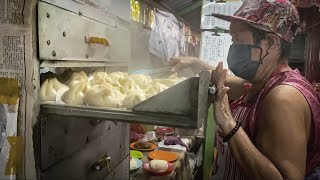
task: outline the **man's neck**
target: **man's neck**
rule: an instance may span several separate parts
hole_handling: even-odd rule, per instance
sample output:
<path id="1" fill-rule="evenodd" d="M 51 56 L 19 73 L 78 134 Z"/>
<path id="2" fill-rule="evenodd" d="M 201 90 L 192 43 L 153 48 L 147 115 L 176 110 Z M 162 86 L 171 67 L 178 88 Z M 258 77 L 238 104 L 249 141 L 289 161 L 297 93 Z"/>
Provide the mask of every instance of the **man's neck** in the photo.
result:
<path id="1" fill-rule="evenodd" d="M 252 83 L 253 87 L 255 87 L 260 86 L 260 85 L 265 83 L 271 76 L 276 69 L 277 67 L 276 63 L 275 65 L 273 65 L 264 70 L 258 78 L 253 82 Z"/>
<path id="2" fill-rule="evenodd" d="M 279 73 L 276 71 L 282 71 L 287 69 L 282 66 L 286 66 L 287 65 L 287 61 L 278 61 L 278 63 L 274 63 L 274 64 L 268 66 L 262 71 L 261 76 L 258 77 L 256 81 L 252 82 L 253 88 L 254 86 L 258 87 L 267 82 L 274 74 L 275 73 Z"/>

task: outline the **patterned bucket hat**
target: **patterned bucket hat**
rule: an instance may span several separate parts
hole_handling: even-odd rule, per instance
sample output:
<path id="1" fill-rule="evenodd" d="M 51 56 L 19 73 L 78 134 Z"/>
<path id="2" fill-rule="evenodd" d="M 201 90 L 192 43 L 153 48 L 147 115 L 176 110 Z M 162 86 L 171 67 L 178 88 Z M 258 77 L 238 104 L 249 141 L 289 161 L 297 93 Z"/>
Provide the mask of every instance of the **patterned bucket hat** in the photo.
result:
<path id="1" fill-rule="evenodd" d="M 217 14 L 213 13 L 212 16 L 228 21 L 239 20 L 244 22 L 257 28 L 261 29 L 265 31 L 272 32 L 276 34 L 283 39 L 288 42 L 292 42 L 295 36 L 299 31 L 299 14 L 297 10 L 292 3 L 288 0 L 245 0 L 240 8 L 237 10 L 233 16 L 230 16 L 221 14 Z"/>

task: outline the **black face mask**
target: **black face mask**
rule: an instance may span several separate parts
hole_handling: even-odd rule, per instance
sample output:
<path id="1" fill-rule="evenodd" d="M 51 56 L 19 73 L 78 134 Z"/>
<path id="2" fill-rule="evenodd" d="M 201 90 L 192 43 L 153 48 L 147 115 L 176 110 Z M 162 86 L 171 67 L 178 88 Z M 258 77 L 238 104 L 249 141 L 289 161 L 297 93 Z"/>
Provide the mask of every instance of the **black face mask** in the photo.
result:
<path id="1" fill-rule="evenodd" d="M 235 45 L 231 45 L 228 53 L 227 62 L 230 70 L 237 76 L 241 78 L 249 81 L 253 80 L 254 77 L 258 69 L 260 64 L 262 64 L 262 60 L 268 55 L 268 53 L 263 57 L 261 57 L 262 53 L 262 51 L 261 47 L 252 45 L 242 44 L 233 44 Z M 256 48 L 260 49 L 260 59 L 257 61 L 253 61 L 251 58 L 251 52 L 252 48 Z"/>

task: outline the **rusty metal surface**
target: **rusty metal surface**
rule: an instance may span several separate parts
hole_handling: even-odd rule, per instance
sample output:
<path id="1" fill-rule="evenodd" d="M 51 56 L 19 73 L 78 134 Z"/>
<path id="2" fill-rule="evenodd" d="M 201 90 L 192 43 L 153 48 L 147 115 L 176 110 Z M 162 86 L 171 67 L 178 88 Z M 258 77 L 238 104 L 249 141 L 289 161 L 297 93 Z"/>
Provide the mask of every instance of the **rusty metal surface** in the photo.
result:
<path id="1" fill-rule="evenodd" d="M 41 173 L 41 179 L 46 180 L 68 179 L 69 180 L 73 179 L 82 180 L 94 180 L 105 179 L 109 173 L 123 161 L 127 157 L 129 153 L 129 126 L 123 123 L 119 123 L 115 126 L 114 126 L 109 130 L 105 129 L 108 133 L 102 136 L 98 137 L 90 142 L 83 148 L 73 153 L 62 160 L 56 163 Z M 93 165 L 99 160 L 105 156 L 111 158 L 110 165 L 109 167 L 106 166 L 99 170 L 94 170 Z M 63 146 L 65 144 L 64 139 L 68 138 L 58 138 L 53 142 L 42 142 L 45 143 L 59 143 Z M 78 134 L 82 133 L 86 129 L 81 129 L 77 128 Z M 50 157 L 52 153 L 45 152 L 41 152 L 45 154 L 45 153 Z M 68 118 L 63 120 L 68 121 Z M 53 133 L 52 138 L 55 137 Z"/>

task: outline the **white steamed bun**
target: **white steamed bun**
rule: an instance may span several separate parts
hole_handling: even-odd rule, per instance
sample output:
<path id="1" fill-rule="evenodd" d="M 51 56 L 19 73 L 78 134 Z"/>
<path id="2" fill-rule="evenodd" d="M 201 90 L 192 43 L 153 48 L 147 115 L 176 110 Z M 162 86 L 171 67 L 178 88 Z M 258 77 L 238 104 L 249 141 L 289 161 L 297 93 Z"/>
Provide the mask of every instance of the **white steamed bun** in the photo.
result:
<path id="1" fill-rule="evenodd" d="M 48 79 L 41 85 L 40 90 L 40 100 L 41 102 L 52 101 L 56 101 L 57 92 L 60 90 L 64 90 L 65 91 L 69 89 L 69 87 L 59 82 L 56 78 L 51 78 L 53 79 Z"/>
<path id="2" fill-rule="evenodd" d="M 71 77 L 65 84 L 70 87 L 71 87 L 78 83 L 79 82 L 88 82 L 88 78 L 85 72 L 81 71 L 82 72 L 74 72 Z"/>
<path id="3" fill-rule="evenodd" d="M 141 89 L 142 87 L 142 89 L 147 87 L 147 86 L 152 84 L 152 80 L 150 76 L 148 75 L 138 74 L 134 74 L 129 77 L 132 79 Z"/>
<path id="4" fill-rule="evenodd" d="M 131 110 L 133 107 L 146 99 L 144 95 L 141 91 L 134 91 L 130 92 L 124 99 L 123 102 L 123 107 L 125 107 L 127 109 Z"/>
<path id="5" fill-rule="evenodd" d="M 128 74 L 126 73 L 121 72 L 117 71 L 119 72 L 114 72 L 109 74 L 110 78 L 112 79 L 114 83 L 116 83 L 120 85 L 122 85 L 124 81 L 128 78 Z"/>
<path id="6" fill-rule="evenodd" d="M 101 107 L 118 108 L 122 105 L 122 101 L 123 101 L 122 97 L 119 97 L 120 94 L 110 85 L 97 85 L 93 86 L 86 92 L 85 97 L 85 101 L 88 105 L 93 106 Z M 118 93 L 118 97 L 117 95 Z"/>
<path id="7" fill-rule="evenodd" d="M 168 170 L 168 165 L 167 161 L 161 160 L 151 160 L 149 163 L 151 170 L 159 172 L 163 172 L 167 170 Z"/>
<path id="8" fill-rule="evenodd" d="M 109 84 L 113 84 L 114 83 L 110 76 L 105 72 L 96 72 L 92 75 L 91 79 L 92 78 L 90 81 L 90 83 L 92 86 L 97 85 Z"/>
<path id="9" fill-rule="evenodd" d="M 84 95 L 87 90 L 88 86 L 86 82 L 78 82 L 78 83 L 74 85 L 67 91 L 62 95 L 61 99 L 64 103 L 72 105 L 84 105 L 85 103 L 84 99 L 85 95 Z"/>

